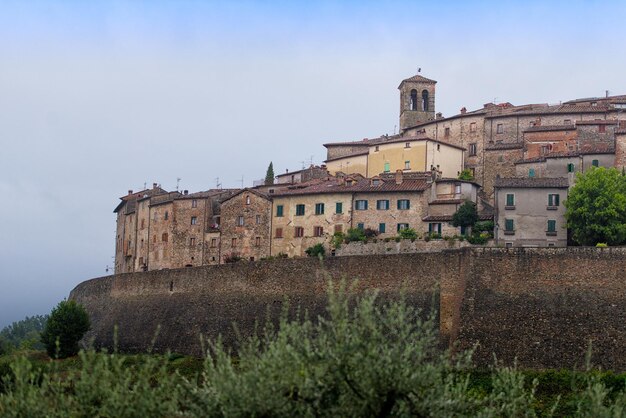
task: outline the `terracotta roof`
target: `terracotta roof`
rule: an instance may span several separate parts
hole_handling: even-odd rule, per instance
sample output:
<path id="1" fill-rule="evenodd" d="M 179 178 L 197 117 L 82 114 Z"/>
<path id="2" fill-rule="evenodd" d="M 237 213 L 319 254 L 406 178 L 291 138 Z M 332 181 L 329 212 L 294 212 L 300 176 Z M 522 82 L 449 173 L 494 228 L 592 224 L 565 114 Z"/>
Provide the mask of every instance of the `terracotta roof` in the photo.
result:
<path id="1" fill-rule="evenodd" d="M 605 101 L 612 102 L 617 102 L 626 101 L 626 95 L 616 95 L 618 96 L 600 97 L 596 97 L 584 98 L 576 99 L 564 102 L 564 104 L 568 104 L 584 102 L 607 102 Z"/>
<path id="2" fill-rule="evenodd" d="M 139 192 L 133 193 L 120 197 L 121 202 L 117 205 L 113 212 L 116 213 L 129 201 L 134 201 L 144 199 L 155 195 L 168 193 L 167 191 L 159 187 L 150 189 L 146 189 Z"/>
<path id="3" fill-rule="evenodd" d="M 430 202 L 429 201 L 429 205 L 434 205 L 453 204 L 460 204 L 464 202 L 464 200 L 462 199 L 437 199 Z"/>
<path id="4" fill-rule="evenodd" d="M 250 188 L 245 188 L 239 190 L 233 194 L 222 200 L 221 203 L 223 203 L 245 192 L 248 192 L 269 200 L 269 195 L 261 191 Z"/>
<path id="5" fill-rule="evenodd" d="M 274 177 L 283 177 L 292 175 L 300 173 L 305 171 L 318 170 L 326 170 L 326 168 L 325 167 L 315 166 L 311 166 L 306 168 L 298 170 L 292 171 L 288 171 L 284 173 L 280 174 L 278 174 Z"/>
<path id="6" fill-rule="evenodd" d="M 378 145 L 392 143 L 412 142 L 421 141 L 429 141 L 448 146 L 462 150 L 466 150 L 463 147 L 443 141 L 424 136 L 403 136 L 398 135 L 391 137 L 378 138 L 370 140 L 363 141 L 336 143 L 330 143 L 324 144 L 325 147 L 343 145 L 373 146 Z M 356 153 L 350 155 L 360 155 L 365 151 L 359 151 Z M 345 157 L 338 157 L 325 161 L 330 161 L 343 158 Z"/>
<path id="7" fill-rule="evenodd" d="M 602 120 L 592 120 L 576 121 L 576 125 L 616 125 L 620 122 L 619 121 L 614 119 L 610 119 L 608 120 L 604 119 Z"/>
<path id="8" fill-rule="evenodd" d="M 400 84 L 398 88 L 405 82 L 420 82 L 433 84 L 437 83 L 437 81 L 429 79 L 418 74 L 403 80 Z"/>
<path id="9" fill-rule="evenodd" d="M 338 157 L 333 158 L 325 160 L 325 162 L 335 161 L 351 157 L 366 155 L 370 154 L 369 153 L 369 150 L 364 150 L 366 151 L 361 151 L 345 155 Z"/>
<path id="10" fill-rule="evenodd" d="M 178 199 L 199 199 L 206 198 L 228 193 L 237 193 L 242 189 L 210 189 L 206 191 L 195 192 L 185 195 L 181 195 Z"/>
<path id="11" fill-rule="evenodd" d="M 579 154 L 583 155 L 594 154 L 614 154 L 615 152 L 614 144 L 611 140 L 610 144 L 609 142 L 581 143 L 579 150 Z"/>
<path id="12" fill-rule="evenodd" d="M 422 221 L 427 222 L 439 222 L 452 221 L 453 215 L 430 215 L 423 218 L 422 217 Z M 479 214 L 478 216 L 479 220 L 484 221 L 489 220 L 493 220 L 493 215 L 491 214 Z"/>
<path id="13" fill-rule="evenodd" d="M 532 158 L 522 159 L 515 162 L 515 164 L 533 163 L 538 162 L 543 162 L 548 159 L 567 158 L 574 158 L 579 156 L 581 152 L 555 152 L 549 154 Z"/>
<path id="14" fill-rule="evenodd" d="M 497 188 L 569 188 L 569 180 L 566 178 L 496 178 L 494 187 Z"/>
<path id="15" fill-rule="evenodd" d="M 517 143 L 497 143 L 488 145 L 485 149 L 487 151 L 507 150 L 516 149 L 523 149 L 523 145 L 522 141 Z"/>
<path id="16" fill-rule="evenodd" d="M 274 192 L 274 196 L 306 195 L 313 194 L 340 193 L 373 192 L 371 193 L 394 192 L 422 192 L 428 189 L 430 185 L 425 178 L 417 179 L 406 179 L 400 184 L 396 184 L 395 180 L 385 180 L 381 179 L 378 186 L 371 185 L 371 179 L 358 179 L 351 186 L 347 182 L 344 184 L 339 184 L 339 179 L 331 178 L 327 179 L 319 179 L 320 181 L 303 183 Z"/>
<path id="17" fill-rule="evenodd" d="M 537 126 L 529 127 L 522 132 L 540 132 L 553 131 L 557 131 L 576 130 L 576 126 L 572 124 L 568 124 L 570 125 L 549 125 Z"/>

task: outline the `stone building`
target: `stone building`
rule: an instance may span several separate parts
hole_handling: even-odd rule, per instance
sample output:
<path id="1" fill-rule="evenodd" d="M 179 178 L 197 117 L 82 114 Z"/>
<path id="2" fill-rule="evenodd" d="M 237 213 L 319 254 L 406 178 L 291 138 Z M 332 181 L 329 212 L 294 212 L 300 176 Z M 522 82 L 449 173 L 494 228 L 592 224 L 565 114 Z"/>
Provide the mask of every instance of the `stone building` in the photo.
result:
<path id="1" fill-rule="evenodd" d="M 498 178 L 495 182 L 495 230 L 496 244 L 502 244 L 508 247 L 538 246 L 543 247 L 551 246 L 562 247 L 567 246 L 567 234 L 564 203 L 567 197 L 569 185 L 568 178 Z"/>
<path id="2" fill-rule="evenodd" d="M 327 170 L 325 165 L 318 166 L 312 165 L 310 167 L 295 171 L 289 172 L 288 170 L 284 173 L 276 176 L 276 185 L 290 184 L 307 182 L 307 181 L 318 178 L 323 178 L 328 177 L 329 174 Z"/>
<path id="3" fill-rule="evenodd" d="M 253 189 L 244 189 L 224 200 L 221 204 L 220 245 L 220 263 L 240 258 L 252 261 L 257 260 L 270 255 L 270 231 L 272 203 L 268 195 Z"/>

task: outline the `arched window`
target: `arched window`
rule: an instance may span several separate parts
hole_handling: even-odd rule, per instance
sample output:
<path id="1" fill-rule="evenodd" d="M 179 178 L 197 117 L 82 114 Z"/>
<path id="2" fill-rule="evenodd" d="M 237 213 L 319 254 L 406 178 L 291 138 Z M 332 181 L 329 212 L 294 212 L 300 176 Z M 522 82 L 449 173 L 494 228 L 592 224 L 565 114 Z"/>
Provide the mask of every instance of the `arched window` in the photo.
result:
<path id="1" fill-rule="evenodd" d="M 429 103 L 429 94 L 427 90 L 423 90 L 422 93 L 422 110 L 424 111 L 428 111 Z"/>
<path id="2" fill-rule="evenodd" d="M 414 88 L 410 93 L 410 102 L 409 109 L 412 110 L 417 110 L 417 92 Z"/>

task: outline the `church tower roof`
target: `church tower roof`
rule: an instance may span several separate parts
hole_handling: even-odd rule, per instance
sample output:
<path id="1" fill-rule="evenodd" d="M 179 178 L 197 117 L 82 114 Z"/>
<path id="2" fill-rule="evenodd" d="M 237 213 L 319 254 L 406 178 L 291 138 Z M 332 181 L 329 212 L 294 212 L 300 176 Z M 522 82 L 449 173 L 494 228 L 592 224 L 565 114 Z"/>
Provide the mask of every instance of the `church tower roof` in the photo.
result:
<path id="1" fill-rule="evenodd" d="M 403 80 L 400 84 L 398 88 L 400 88 L 404 82 L 418 82 L 430 84 L 435 84 L 438 82 L 437 81 L 429 79 L 418 74 L 418 75 L 413 76 Z"/>

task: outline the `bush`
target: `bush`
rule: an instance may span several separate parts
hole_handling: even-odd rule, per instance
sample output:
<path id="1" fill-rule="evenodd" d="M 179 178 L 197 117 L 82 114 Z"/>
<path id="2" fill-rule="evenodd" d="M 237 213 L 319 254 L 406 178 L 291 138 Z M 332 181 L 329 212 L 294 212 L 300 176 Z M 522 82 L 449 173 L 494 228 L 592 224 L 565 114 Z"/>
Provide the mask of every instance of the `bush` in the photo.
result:
<path id="1" fill-rule="evenodd" d="M 476 245 L 484 245 L 488 242 L 489 238 L 489 234 L 484 232 L 483 233 L 477 234 L 475 233 L 467 237 L 467 241 L 471 244 Z"/>
<path id="2" fill-rule="evenodd" d="M 458 179 L 462 180 L 471 181 L 475 180 L 470 169 L 464 169 L 459 173 L 458 178 Z"/>
<path id="3" fill-rule="evenodd" d="M 234 263 L 242 260 L 242 257 L 239 255 L 235 253 L 227 255 L 226 255 L 224 259 L 224 263 Z"/>
<path id="4" fill-rule="evenodd" d="M 493 236 L 494 225 L 494 221 L 478 221 L 480 222 L 476 222 L 472 228 L 472 231 L 475 232 L 481 233 L 482 232 L 486 232 L 490 234 L 490 236 Z"/>
<path id="5" fill-rule="evenodd" d="M 398 233 L 398 236 L 402 239 L 410 239 L 414 240 L 418 238 L 417 232 L 412 228 L 403 228 L 405 229 L 401 229 Z"/>
<path id="6" fill-rule="evenodd" d="M 316 257 L 323 258 L 325 255 L 325 249 L 323 245 L 324 244 L 319 243 L 312 246 L 305 250 L 305 253 L 310 257 Z"/>
<path id="7" fill-rule="evenodd" d="M 331 240 L 331 244 L 335 249 L 339 249 L 345 238 L 345 235 L 341 232 L 335 232 Z"/>
<path id="8" fill-rule="evenodd" d="M 365 234 L 366 239 L 373 238 L 379 235 L 379 231 L 371 228 L 367 228 L 363 230 L 364 236 Z"/>
<path id="9" fill-rule="evenodd" d="M 608 246 L 608 244 L 606 243 L 597 243 L 596 246 L 598 248 L 607 248 Z"/>
<path id="10" fill-rule="evenodd" d="M 78 354 L 79 349 L 78 342 L 90 328 L 90 321 L 87 313 L 83 306 L 78 304 L 74 301 L 61 301 L 52 311 L 41 336 L 41 340 L 45 347 L 47 352 L 50 357 L 64 358 Z"/>
<path id="11" fill-rule="evenodd" d="M 358 228 L 351 228 L 350 230 L 349 228 L 345 237 L 345 242 L 348 243 L 358 241 L 362 242 L 367 240 L 364 232 L 362 229 Z"/>

